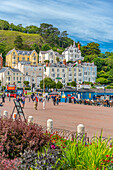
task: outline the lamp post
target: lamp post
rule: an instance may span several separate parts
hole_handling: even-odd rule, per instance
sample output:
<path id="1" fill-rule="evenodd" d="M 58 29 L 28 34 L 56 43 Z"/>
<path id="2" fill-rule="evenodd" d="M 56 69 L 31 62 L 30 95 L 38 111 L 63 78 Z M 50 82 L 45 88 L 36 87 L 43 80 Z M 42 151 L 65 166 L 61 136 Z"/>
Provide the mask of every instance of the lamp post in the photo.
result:
<path id="1" fill-rule="evenodd" d="M 43 68 L 43 109 L 45 109 L 45 104 L 44 91 L 44 87 L 45 89 L 44 84 L 44 65 Z"/>

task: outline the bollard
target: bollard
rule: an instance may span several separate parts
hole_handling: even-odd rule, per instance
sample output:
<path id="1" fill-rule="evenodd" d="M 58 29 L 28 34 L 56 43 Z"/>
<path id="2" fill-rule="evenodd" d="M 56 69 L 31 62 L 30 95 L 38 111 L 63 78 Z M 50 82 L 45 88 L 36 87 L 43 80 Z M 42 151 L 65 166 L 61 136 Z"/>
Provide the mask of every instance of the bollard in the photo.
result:
<path id="1" fill-rule="evenodd" d="M 77 135 L 82 135 L 82 137 L 85 133 L 85 126 L 83 124 L 79 124 L 77 127 Z"/>
<path id="2" fill-rule="evenodd" d="M 8 112 L 6 111 L 4 111 L 3 116 L 4 118 L 8 118 Z"/>
<path id="3" fill-rule="evenodd" d="M 43 109 L 45 109 L 45 106 L 46 102 L 44 98 L 43 105 Z"/>
<path id="4" fill-rule="evenodd" d="M 31 123 L 33 123 L 33 116 L 29 116 L 28 119 L 28 124 Z"/>
<path id="5" fill-rule="evenodd" d="M 48 132 L 52 133 L 53 129 L 53 120 L 52 119 L 48 119 L 47 122 L 47 132 Z"/>
<path id="6" fill-rule="evenodd" d="M 13 113 L 13 120 L 16 120 L 17 118 L 17 113 Z"/>

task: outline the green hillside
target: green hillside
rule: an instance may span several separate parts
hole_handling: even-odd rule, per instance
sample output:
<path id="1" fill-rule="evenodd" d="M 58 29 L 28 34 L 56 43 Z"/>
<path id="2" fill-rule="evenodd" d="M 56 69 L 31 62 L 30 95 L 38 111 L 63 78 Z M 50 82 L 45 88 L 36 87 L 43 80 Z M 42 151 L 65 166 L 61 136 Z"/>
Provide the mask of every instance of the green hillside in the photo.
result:
<path id="1" fill-rule="evenodd" d="M 45 43 L 44 39 L 38 34 L 32 34 L 22 33 L 17 31 L 1 30 L 0 31 L 0 43 L 3 43 L 5 46 L 5 51 L 7 52 L 13 48 L 15 47 L 14 42 L 17 36 L 21 36 L 23 40 L 23 45 L 24 45 L 28 48 L 29 48 L 35 43 L 40 47 Z"/>

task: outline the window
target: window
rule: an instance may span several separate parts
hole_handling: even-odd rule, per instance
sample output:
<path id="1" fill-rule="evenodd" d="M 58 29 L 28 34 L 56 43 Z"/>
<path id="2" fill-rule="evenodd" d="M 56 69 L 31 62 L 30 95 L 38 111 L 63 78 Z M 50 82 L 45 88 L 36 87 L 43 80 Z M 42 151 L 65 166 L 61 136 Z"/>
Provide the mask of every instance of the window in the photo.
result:
<path id="1" fill-rule="evenodd" d="M 54 72 L 54 68 L 52 68 L 52 72 Z"/>
<path id="2" fill-rule="evenodd" d="M 39 71 L 41 71 L 41 68 L 39 68 Z"/>
<path id="3" fill-rule="evenodd" d="M 55 77 L 55 74 L 53 74 L 53 77 Z"/>
<path id="4" fill-rule="evenodd" d="M 18 76 L 17 79 L 18 81 Z"/>
<path id="5" fill-rule="evenodd" d="M 15 75 L 15 73 L 12 74 Z"/>
<path id="6" fill-rule="evenodd" d="M 57 78 L 58 77 L 61 75 L 57 74 Z"/>
<path id="7" fill-rule="evenodd" d="M 69 76 L 72 76 L 72 74 L 69 74 Z"/>
<path id="8" fill-rule="evenodd" d="M 71 71 L 71 68 L 69 68 L 69 71 Z"/>
<path id="9" fill-rule="evenodd" d="M 27 61 L 29 61 L 29 58 L 27 58 Z"/>
<path id="10" fill-rule="evenodd" d="M 79 73 L 78 76 L 82 76 L 82 73 Z"/>
<path id="11" fill-rule="evenodd" d="M 62 72 L 65 72 L 65 69 L 62 69 Z"/>
<path id="12" fill-rule="evenodd" d="M 10 77 L 8 77 L 8 81 L 10 81 Z"/>
<path id="13" fill-rule="evenodd" d="M 17 74 L 18 76 L 18 73 Z"/>
<path id="14" fill-rule="evenodd" d="M 76 71 L 76 68 L 74 68 L 74 71 Z"/>
<path id="15" fill-rule="evenodd" d="M 37 62 L 33 62 L 34 66 L 36 63 Z"/>
<path id="16" fill-rule="evenodd" d="M 10 72 L 8 70 L 8 75 L 10 75 Z"/>
<path id="17" fill-rule="evenodd" d="M 81 72 L 81 69 L 79 69 L 79 72 Z"/>
<path id="18" fill-rule="evenodd" d="M 13 52 L 13 55 L 15 55 L 15 52 Z"/>
<path id="19" fill-rule="evenodd" d="M 72 51 L 74 50 L 70 50 L 70 53 L 74 52 Z"/>
<path id="20" fill-rule="evenodd" d="M 15 77 L 13 77 L 13 80 L 15 80 Z"/>
<path id="21" fill-rule="evenodd" d="M 59 72 L 59 69 L 57 69 L 57 72 Z"/>
<path id="22" fill-rule="evenodd" d="M 61 75 L 65 78 L 65 74 Z"/>
<path id="23" fill-rule="evenodd" d="M 15 55 L 13 58 L 14 59 L 16 59 Z"/>
<path id="24" fill-rule="evenodd" d="M 28 75 L 28 72 L 26 72 L 26 75 Z"/>
<path id="25" fill-rule="evenodd" d="M 25 57 L 22 57 L 22 60 L 25 61 Z"/>
<path id="26" fill-rule="evenodd" d="M 76 73 L 74 73 L 74 76 L 76 76 Z"/>
<path id="27" fill-rule="evenodd" d="M 36 57 L 32 58 L 35 60 L 36 60 Z"/>
<path id="28" fill-rule="evenodd" d="M 21 76 L 20 79 L 21 81 Z"/>
<path id="29" fill-rule="evenodd" d="M 19 56 L 18 58 L 18 63 L 19 61 Z"/>
<path id="30" fill-rule="evenodd" d="M 87 72 L 84 72 L 84 75 L 87 75 Z"/>

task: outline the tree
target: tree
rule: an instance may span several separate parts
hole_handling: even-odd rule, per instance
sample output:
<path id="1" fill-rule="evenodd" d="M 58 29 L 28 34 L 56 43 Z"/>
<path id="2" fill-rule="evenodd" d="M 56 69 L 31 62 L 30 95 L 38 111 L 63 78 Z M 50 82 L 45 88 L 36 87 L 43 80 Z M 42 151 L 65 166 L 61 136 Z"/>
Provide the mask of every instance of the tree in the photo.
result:
<path id="1" fill-rule="evenodd" d="M 29 81 L 25 81 L 23 82 L 26 87 L 29 85 Z"/>
<path id="2" fill-rule="evenodd" d="M 34 43 L 31 48 L 31 50 L 32 50 L 36 49 L 34 50 L 39 54 L 40 49 L 38 45 L 35 43 Z"/>
<path id="3" fill-rule="evenodd" d="M 89 55 L 86 55 L 84 58 L 84 62 L 93 62 L 94 59 L 99 57 L 95 54 L 91 55 L 93 54 Z"/>
<path id="4" fill-rule="evenodd" d="M 55 80 L 54 82 L 51 78 L 43 78 L 45 79 L 40 81 L 40 86 L 42 90 L 43 88 L 43 81 L 44 83 L 44 88 L 49 88 L 47 89 L 53 88 L 57 87 L 56 86 Z"/>
<path id="5" fill-rule="evenodd" d="M 109 82 L 108 79 L 106 79 L 102 77 L 98 78 L 97 77 L 96 82 L 102 84 L 107 84 Z"/>
<path id="6" fill-rule="evenodd" d="M 97 71 L 100 71 L 101 70 L 104 65 L 105 67 L 105 59 L 100 58 L 96 57 L 97 58 L 93 58 L 95 59 L 93 60 L 95 65 L 97 66 Z"/>
<path id="7" fill-rule="evenodd" d="M 100 52 L 99 44 L 97 43 L 92 42 L 90 43 L 89 43 L 85 46 L 81 47 L 81 52 L 82 56 L 91 55 L 99 55 L 101 51 Z"/>
<path id="8" fill-rule="evenodd" d="M 61 60 L 59 59 L 61 58 L 57 57 L 56 58 L 57 63 Z"/>
<path id="9" fill-rule="evenodd" d="M 16 48 L 21 49 L 22 49 L 23 45 L 23 41 L 21 36 L 17 36 L 14 42 Z"/>
<path id="10" fill-rule="evenodd" d="M 41 48 L 42 50 L 43 51 L 47 51 L 51 49 L 51 48 L 48 44 L 44 44 L 44 46 L 43 44 Z"/>
<path id="11" fill-rule="evenodd" d="M 8 30 L 9 28 L 9 23 L 8 22 L 4 20 L 0 20 L 0 30 Z"/>
<path id="12" fill-rule="evenodd" d="M 76 83 L 77 82 L 73 81 L 69 84 L 73 87 L 76 87 Z"/>
<path id="13" fill-rule="evenodd" d="M 59 80 L 56 85 L 57 90 L 58 89 L 60 89 L 64 86 L 63 85 Z"/>

